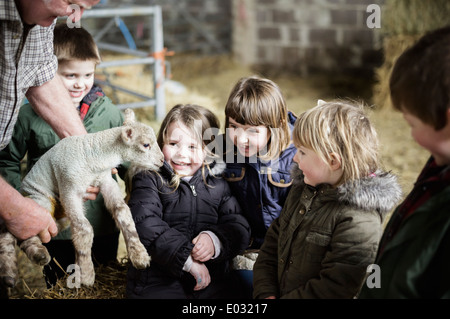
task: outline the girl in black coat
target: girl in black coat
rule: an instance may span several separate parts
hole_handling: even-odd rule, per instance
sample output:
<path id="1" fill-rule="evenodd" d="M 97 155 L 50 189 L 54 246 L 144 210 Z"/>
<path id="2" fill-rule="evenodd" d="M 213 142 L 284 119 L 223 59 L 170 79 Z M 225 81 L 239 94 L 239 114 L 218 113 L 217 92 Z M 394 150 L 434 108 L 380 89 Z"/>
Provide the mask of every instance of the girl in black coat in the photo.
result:
<path id="1" fill-rule="evenodd" d="M 217 162 L 211 148 L 218 133 L 219 122 L 214 114 L 205 108 L 195 105 L 176 105 L 168 113 L 161 126 L 158 136 L 158 143 L 164 154 L 165 162 L 162 168 L 157 172 L 142 171 L 135 174 L 132 183 L 129 204 L 141 241 L 152 257 L 151 266 L 143 270 L 138 270 L 131 266 L 127 276 L 127 298 L 177 299 L 192 298 L 237 298 L 242 290 L 229 267 L 229 261 L 248 246 L 250 233 L 249 226 L 236 200 L 231 194 L 227 182 L 219 177 L 226 165 Z"/>

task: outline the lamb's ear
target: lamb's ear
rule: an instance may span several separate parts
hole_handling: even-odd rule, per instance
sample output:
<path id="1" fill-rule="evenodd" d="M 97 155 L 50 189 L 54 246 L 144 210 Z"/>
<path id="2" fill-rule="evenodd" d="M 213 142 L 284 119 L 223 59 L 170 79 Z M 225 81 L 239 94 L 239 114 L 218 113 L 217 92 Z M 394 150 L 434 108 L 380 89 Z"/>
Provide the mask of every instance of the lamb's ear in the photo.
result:
<path id="1" fill-rule="evenodd" d="M 321 106 L 322 105 L 327 103 L 323 100 L 319 99 L 317 102 L 317 106 Z"/>
<path id="2" fill-rule="evenodd" d="M 125 117 L 123 125 L 130 125 L 135 122 L 135 116 L 134 111 L 130 108 L 129 108 L 124 111 L 124 113 Z"/>
<path id="3" fill-rule="evenodd" d="M 135 138 L 135 129 L 131 127 L 127 126 L 126 126 L 122 128 L 122 131 L 121 136 L 124 143 L 130 145 L 128 144 L 132 144 Z"/>

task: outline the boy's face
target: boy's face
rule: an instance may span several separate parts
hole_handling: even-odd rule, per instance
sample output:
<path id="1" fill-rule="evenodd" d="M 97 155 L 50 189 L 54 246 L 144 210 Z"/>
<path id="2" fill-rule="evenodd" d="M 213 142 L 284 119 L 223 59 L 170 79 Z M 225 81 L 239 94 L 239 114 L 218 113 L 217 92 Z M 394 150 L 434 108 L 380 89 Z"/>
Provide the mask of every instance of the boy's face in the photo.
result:
<path id="1" fill-rule="evenodd" d="M 71 99 L 75 107 L 78 107 L 83 98 L 88 94 L 92 87 L 94 82 L 95 62 L 89 61 L 72 60 L 62 63 L 58 67 L 58 74 L 62 80 L 64 87 L 68 90 Z"/>
<path id="2" fill-rule="evenodd" d="M 411 129 L 411 134 L 415 141 L 421 146 L 431 152 L 438 165 L 446 165 L 450 164 L 450 108 L 447 112 L 447 124 L 443 129 L 436 131 L 434 127 L 421 121 L 419 118 L 403 110 L 403 115 L 406 121 L 409 125 Z"/>

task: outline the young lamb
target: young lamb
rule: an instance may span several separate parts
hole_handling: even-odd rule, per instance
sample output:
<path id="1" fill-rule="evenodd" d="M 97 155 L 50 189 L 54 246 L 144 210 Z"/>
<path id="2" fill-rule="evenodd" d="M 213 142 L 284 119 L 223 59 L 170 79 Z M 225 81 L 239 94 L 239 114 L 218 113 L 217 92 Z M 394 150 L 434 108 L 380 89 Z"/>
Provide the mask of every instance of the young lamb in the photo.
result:
<path id="1" fill-rule="evenodd" d="M 98 186 L 104 198 L 106 207 L 111 214 L 124 237 L 129 259 L 136 268 L 144 268 L 150 265 L 150 257 L 139 239 L 129 208 L 125 202 L 120 187 L 111 176 L 111 169 L 125 162 L 131 162 L 132 166 L 153 170 L 157 170 L 163 163 L 164 157 L 156 142 L 155 134 L 149 126 L 135 121 L 132 109 L 126 109 L 124 126 L 81 136 L 68 137 L 62 140 L 40 158 L 23 180 L 22 189 L 27 195 L 49 211 L 56 219 L 59 229 L 71 226 L 73 244 L 76 252 L 76 263 L 81 269 L 81 284 L 92 286 L 96 277 L 91 257 L 91 250 L 93 239 L 93 229 L 84 214 L 83 197 L 89 185 Z M 0 277 L 8 286 L 13 286 L 17 275 L 17 265 L 14 249 L 17 240 L 4 227 L 0 231 Z M 46 265 L 50 260 L 50 255 L 37 236 L 22 241 L 20 246 L 30 260 L 40 265 Z M 59 220 L 57 216 L 62 210 L 65 217 Z"/>

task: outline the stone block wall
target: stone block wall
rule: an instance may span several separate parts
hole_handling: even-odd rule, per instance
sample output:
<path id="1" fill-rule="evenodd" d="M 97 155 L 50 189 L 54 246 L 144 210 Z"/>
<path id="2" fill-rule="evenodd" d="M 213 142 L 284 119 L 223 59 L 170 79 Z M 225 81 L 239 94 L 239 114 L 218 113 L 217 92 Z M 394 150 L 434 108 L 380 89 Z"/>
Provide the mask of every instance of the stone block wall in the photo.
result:
<path id="1" fill-rule="evenodd" d="M 286 68 L 305 74 L 316 71 L 363 72 L 381 63 L 381 45 L 379 29 L 368 27 L 367 20 L 374 11 L 368 10 L 368 5 L 375 4 L 381 8 L 385 0 L 233 0 L 232 10 L 233 18 L 232 52 L 237 60 L 245 64 L 254 65 L 268 65 Z"/>
<path id="2" fill-rule="evenodd" d="M 366 11 L 369 5 L 375 4 L 382 8 L 385 0 L 102 0 L 100 4 L 110 6 L 161 5 L 163 13 L 164 43 L 167 48 L 178 53 L 189 52 L 197 54 L 224 54 L 232 53 L 238 62 L 248 65 L 266 65 L 286 68 L 305 75 L 311 72 L 318 71 L 354 72 L 359 73 L 370 72 L 382 62 L 380 33 L 380 29 L 369 28 L 366 22 L 371 13 Z M 126 23 L 138 46 L 148 47 L 150 31 L 144 18 L 140 17 L 126 19 Z M 119 29 L 115 29 L 107 36 L 114 41 L 124 41 Z M 105 21 L 98 21 L 100 28 Z"/>

